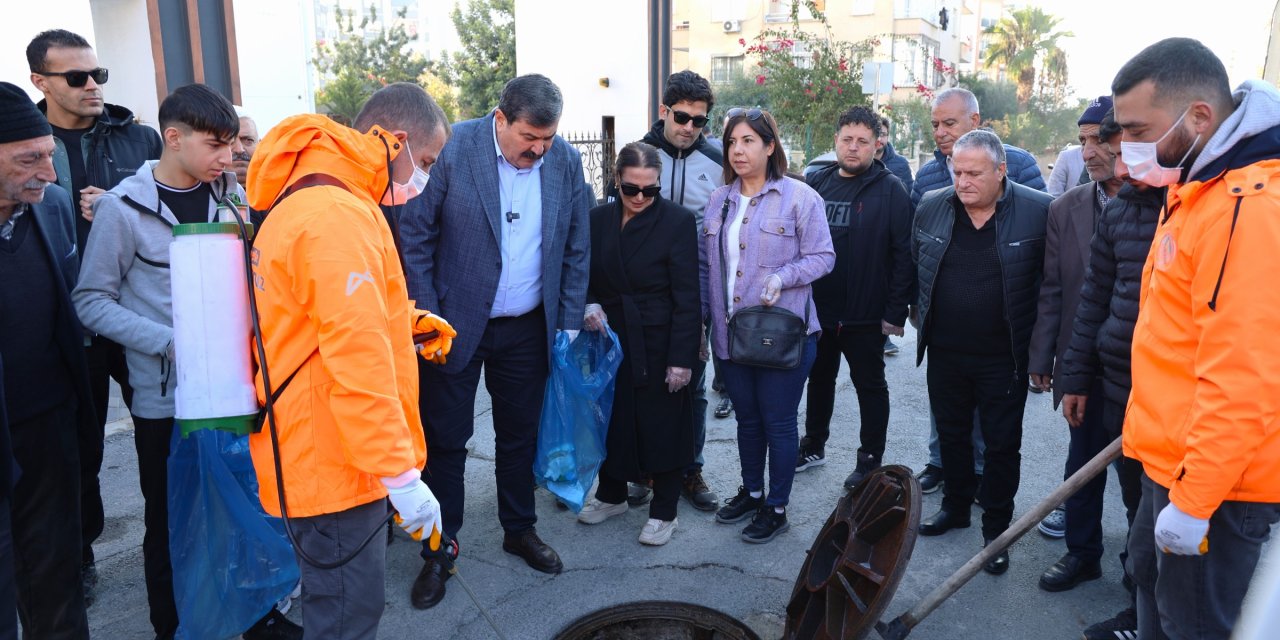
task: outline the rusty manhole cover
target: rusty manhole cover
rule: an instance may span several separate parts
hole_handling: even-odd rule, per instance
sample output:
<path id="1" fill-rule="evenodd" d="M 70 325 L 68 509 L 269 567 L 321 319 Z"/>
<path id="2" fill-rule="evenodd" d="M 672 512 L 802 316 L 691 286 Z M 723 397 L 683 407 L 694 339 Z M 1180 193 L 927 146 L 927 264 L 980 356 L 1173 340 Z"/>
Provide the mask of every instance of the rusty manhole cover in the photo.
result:
<path id="1" fill-rule="evenodd" d="M 889 603 L 906 568 L 913 549 L 920 515 L 920 492 L 918 482 L 907 467 L 893 465 L 880 468 L 871 474 L 853 491 L 842 497 L 807 553 L 786 611 L 787 620 L 784 638 L 788 640 L 832 639 L 855 640 L 867 637 Z"/>

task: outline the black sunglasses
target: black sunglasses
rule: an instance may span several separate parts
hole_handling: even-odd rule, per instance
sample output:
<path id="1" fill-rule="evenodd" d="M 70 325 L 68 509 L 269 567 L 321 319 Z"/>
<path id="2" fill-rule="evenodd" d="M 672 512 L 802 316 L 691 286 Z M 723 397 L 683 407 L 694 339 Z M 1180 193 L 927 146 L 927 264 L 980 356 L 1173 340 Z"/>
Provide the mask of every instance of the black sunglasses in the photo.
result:
<path id="1" fill-rule="evenodd" d="M 745 115 L 748 120 L 754 121 L 760 119 L 764 112 L 759 108 L 746 109 L 744 108 L 738 107 L 729 109 L 726 113 L 726 120 L 736 118 Z"/>
<path id="2" fill-rule="evenodd" d="M 682 125 L 692 122 L 695 127 L 700 128 L 705 127 L 709 121 L 708 116 L 693 116 L 685 112 L 676 110 L 672 110 L 673 118 L 676 123 Z"/>
<path id="3" fill-rule="evenodd" d="M 43 76 L 60 76 L 64 78 L 68 86 L 75 88 L 79 88 L 85 86 L 90 76 L 99 85 L 105 84 L 108 80 L 109 74 L 108 69 L 100 67 L 89 71 L 79 70 L 74 70 L 62 72 L 37 72 Z"/>
<path id="4" fill-rule="evenodd" d="M 661 189 L 661 185 L 654 185 L 643 187 L 628 183 L 620 183 L 620 190 L 624 196 L 633 197 L 642 193 L 645 198 L 652 198 L 658 195 Z"/>

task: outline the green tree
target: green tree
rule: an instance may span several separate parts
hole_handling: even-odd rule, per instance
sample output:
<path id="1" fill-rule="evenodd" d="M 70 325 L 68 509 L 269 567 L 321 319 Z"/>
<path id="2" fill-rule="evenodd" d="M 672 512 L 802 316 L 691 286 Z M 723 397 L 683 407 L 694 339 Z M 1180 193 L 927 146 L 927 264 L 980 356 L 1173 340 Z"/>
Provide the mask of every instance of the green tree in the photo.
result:
<path id="1" fill-rule="evenodd" d="M 828 149 L 827 142 L 840 114 L 855 105 L 868 103 L 860 87 L 863 62 L 870 59 L 879 41 L 873 38 L 858 42 L 847 42 L 835 38 L 826 17 L 813 0 L 793 0 L 791 10 L 791 22 L 785 27 L 763 30 L 749 46 L 746 40 L 740 40 L 747 56 L 756 60 L 755 82 L 766 89 L 771 111 L 793 149 L 803 150 L 805 163 Z M 818 35 L 801 28 L 799 9 L 803 5 L 818 23 Z"/>
<path id="2" fill-rule="evenodd" d="M 1018 103 L 1024 108 L 1029 104 L 1037 87 L 1037 69 L 1043 69 L 1046 77 L 1042 79 L 1050 89 L 1066 86 L 1067 76 L 1066 56 L 1059 47 L 1059 40 L 1074 36 L 1070 31 L 1055 31 L 1062 19 L 1044 12 L 1040 7 L 1028 6 L 1014 11 L 985 30 L 991 37 L 991 43 L 986 52 L 984 63 L 987 67 L 998 67 L 1003 65 L 1006 74 L 1016 82 Z"/>
<path id="3" fill-rule="evenodd" d="M 421 55 L 409 49 L 410 37 L 402 24 L 393 24 L 390 28 L 378 21 L 376 9 L 372 4 L 357 25 L 352 11 L 335 10 L 339 31 L 337 38 L 331 43 L 319 43 L 314 63 L 321 73 L 323 84 L 316 94 L 316 102 L 319 107 L 336 119 L 348 124 L 352 122 L 369 96 L 380 87 L 396 82 L 415 82 L 426 71 L 427 63 Z M 378 31 L 371 37 L 365 37 L 372 25 L 377 25 Z M 402 19 L 406 16 L 406 9 L 401 9 L 396 16 Z"/>
<path id="4" fill-rule="evenodd" d="M 455 89 L 438 76 L 430 71 L 426 71 L 419 79 L 419 82 L 442 109 L 447 120 L 451 123 L 457 121 L 459 112 L 458 97 Z"/>
<path id="5" fill-rule="evenodd" d="M 514 0 L 469 0 L 465 12 L 460 5 L 453 7 L 451 17 L 462 45 L 462 51 L 446 54 L 432 70 L 457 90 L 459 114 L 462 118 L 479 117 L 497 105 L 504 84 L 516 75 L 516 54 L 514 24 Z"/>

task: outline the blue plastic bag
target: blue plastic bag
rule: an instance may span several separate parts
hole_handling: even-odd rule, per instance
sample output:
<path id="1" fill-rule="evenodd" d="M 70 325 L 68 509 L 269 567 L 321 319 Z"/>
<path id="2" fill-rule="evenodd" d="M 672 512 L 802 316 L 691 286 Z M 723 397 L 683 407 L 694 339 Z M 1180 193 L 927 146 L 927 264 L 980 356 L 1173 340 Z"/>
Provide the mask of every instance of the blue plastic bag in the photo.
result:
<path id="1" fill-rule="evenodd" d="M 552 354 L 552 365 L 545 392 L 534 468 L 535 482 L 558 497 L 576 513 L 580 511 L 606 455 L 606 439 L 614 396 L 614 381 L 623 356 L 618 336 L 611 330 L 604 332 L 583 331 L 571 344 L 566 333 L 561 332 L 557 337 Z"/>
<path id="2" fill-rule="evenodd" d="M 168 464 L 168 510 L 175 599 L 180 623 L 177 638 L 220 639 L 238 637 L 292 591 L 299 580 L 299 571 L 292 546 L 283 532 L 283 522 L 264 513 L 259 502 L 257 481 L 248 446 L 248 437 L 215 430 L 198 430 L 184 438 L 177 432 Z"/>

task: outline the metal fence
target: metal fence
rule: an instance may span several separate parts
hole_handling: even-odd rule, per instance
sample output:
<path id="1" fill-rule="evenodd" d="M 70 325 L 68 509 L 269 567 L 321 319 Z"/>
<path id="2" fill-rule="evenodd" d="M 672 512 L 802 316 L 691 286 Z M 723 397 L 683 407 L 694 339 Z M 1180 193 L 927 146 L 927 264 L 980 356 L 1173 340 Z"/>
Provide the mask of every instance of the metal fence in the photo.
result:
<path id="1" fill-rule="evenodd" d="M 592 133 L 567 133 L 561 134 L 566 141 L 580 152 L 586 180 L 593 189 L 597 202 L 602 201 L 608 186 L 613 180 L 613 168 L 616 156 L 616 141 L 601 132 Z"/>

